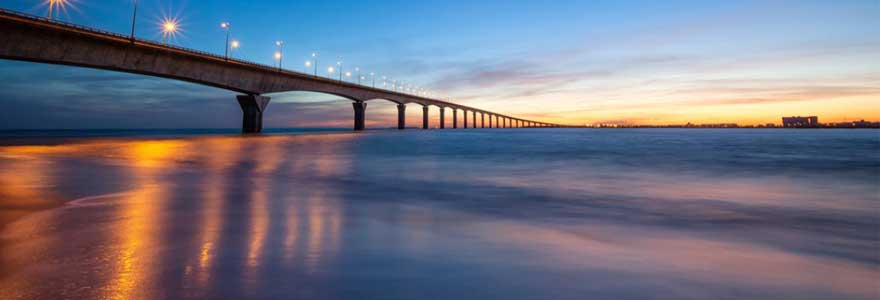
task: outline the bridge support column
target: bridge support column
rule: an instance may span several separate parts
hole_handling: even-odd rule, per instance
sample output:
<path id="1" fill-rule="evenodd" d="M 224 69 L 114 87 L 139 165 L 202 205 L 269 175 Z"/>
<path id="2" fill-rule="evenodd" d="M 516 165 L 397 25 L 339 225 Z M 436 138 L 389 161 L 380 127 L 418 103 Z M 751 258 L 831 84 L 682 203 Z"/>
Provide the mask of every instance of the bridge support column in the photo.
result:
<path id="1" fill-rule="evenodd" d="M 439 128 L 441 129 L 445 129 L 445 107 L 440 107 L 440 124 Z"/>
<path id="2" fill-rule="evenodd" d="M 457 108 L 453 108 L 453 112 L 452 110 L 453 116 L 453 129 L 459 128 L 458 127 Z"/>
<path id="3" fill-rule="evenodd" d="M 428 121 L 429 115 L 429 106 L 425 105 L 427 106 L 423 106 L 423 120 L 422 129 L 428 129 L 429 127 L 429 119 Z"/>
<path id="4" fill-rule="evenodd" d="M 398 113 L 398 129 L 401 130 L 405 129 L 405 115 L 406 105 L 404 104 L 399 104 L 397 105 Z"/>
<path id="5" fill-rule="evenodd" d="M 238 95 L 236 98 L 243 112 L 242 127 L 242 132 L 247 134 L 250 133 L 260 133 L 262 129 L 262 125 L 263 113 L 270 100 L 270 97 L 265 97 L 257 95 Z"/>
<path id="6" fill-rule="evenodd" d="M 480 113 L 481 119 L 481 128 L 485 128 L 485 115 L 484 113 Z"/>
<path id="7" fill-rule="evenodd" d="M 468 112 L 467 110 L 463 110 L 463 128 L 466 129 L 468 128 L 468 124 L 467 119 Z"/>
<path id="8" fill-rule="evenodd" d="M 352 103 L 354 111 L 354 131 L 361 131 L 365 129 L 365 111 L 368 103 L 359 101 Z"/>
<path id="9" fill-rule="evenodd" d="M 472 111 L 472 118 L 473 124 L 472 128 L 477 128 L 478 126 L 477 124 L 476 111 Z"/>

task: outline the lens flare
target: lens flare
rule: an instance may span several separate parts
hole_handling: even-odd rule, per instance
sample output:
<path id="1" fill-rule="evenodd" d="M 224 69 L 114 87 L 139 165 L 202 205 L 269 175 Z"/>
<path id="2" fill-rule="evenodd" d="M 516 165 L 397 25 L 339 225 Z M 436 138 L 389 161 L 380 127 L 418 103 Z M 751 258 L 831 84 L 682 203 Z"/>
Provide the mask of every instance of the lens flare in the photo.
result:
<path id="1" fill-rule="evenodd" d="M 47 6 L 47 19 L 51 20 L 57 18 L 59 12 L 63 12 L 66 16 L 68 8 L 73 8 L 73 0 L 45 0 L 43 4 Z"/>
<path id="2" fill-rule="evenodd" d="M 159 26 L 161 31 L 162 37 L 162 42 L 166 44 L 177 37 L 181 30 L 180 20 L 173 18 L 165 17 L 159 22 Z"/>

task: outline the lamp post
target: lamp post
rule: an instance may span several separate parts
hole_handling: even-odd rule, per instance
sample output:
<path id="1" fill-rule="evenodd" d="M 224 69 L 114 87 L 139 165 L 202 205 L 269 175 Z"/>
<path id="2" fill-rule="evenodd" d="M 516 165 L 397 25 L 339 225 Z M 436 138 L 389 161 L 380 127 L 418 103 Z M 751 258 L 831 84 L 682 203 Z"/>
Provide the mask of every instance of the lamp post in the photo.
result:
<path id="1" fill-rule="evenodd" d="M 130 38 L 131 42 L 134 43 L 135 39 L 135 27 L 136 21 L 137 11 L 139 0 L 135 0 L 134 4 L 132 20 L 132 24 Z"/>
<path id="2" fill-rule="evenodd" d="M 337 68 L 339 71 L 339 81 L 342 81 L 343 72 L 342 71 L 343 62 L 341 59 L 337 61 Z"/>
<path id="3" fill-rule="evenodd" d="M 318 54 L 317 52 L 313 52 L 312 54 L 314 67 L 314 76 L 318 77 L 317 76 L 318 60 Z"/>
<path id="4" fill-rule="evenodd" d="M 331 79 L 335 71 L 335 68 L 333 66 L 329 66 L 327 70 L 329 75 L 328 75 Z"/>
<path id="5" fill-rule="evenodd" d="M 223 28 L 226 32 L 225 53 L 225 57 L 227 61 L 229 58 L 229 53 L 230 41 L 229 43 L 230 32 L 231 26 L 229 22 L 222 22 L 221 24 L 221 28 Z"/>
<path id="6" fill-rule="evenodd" d="M 383 84 L 383 88 L 386 89 L 387 89 L 387 76 L 382 76 Z"/>
<path id="7" fill-rule="evenodd" d="M 362 76 L 361 77 L 360 69 L 359 67 L 355 67 L 355 71 L 358 79 L 358 83 L 360 86 L 361 82 Z"/>
<path id="8" fill-rule="evenodd" d="M 280 48 L 279 49 L 278 55 L 276 55 L 277 58 L 279 62 L 279 67 L 278 65 L 279 72 L 282 68 L 283 64 L 283 50 L 284 42 L 282 41 L 276 41 L 276 46 Z"/>
<path id="9" fill-rule="evenodd" d="M 372 87 L 375 88 L 375 73 L 373 72 L 370 73 L 372 83 Z"/>

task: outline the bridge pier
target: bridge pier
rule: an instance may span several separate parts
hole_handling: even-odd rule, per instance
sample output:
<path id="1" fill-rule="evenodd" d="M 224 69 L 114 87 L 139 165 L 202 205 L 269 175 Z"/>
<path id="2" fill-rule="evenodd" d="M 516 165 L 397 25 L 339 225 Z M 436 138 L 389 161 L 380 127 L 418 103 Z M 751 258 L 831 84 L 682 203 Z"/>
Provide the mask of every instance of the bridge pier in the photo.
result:
<path id="1" fill-rule="evenodd" d="M 397 105 L 398 113 L 398 129 L 401 130 L 405 129 L 405 115 L 406 105 L 404 104 L 399 104 Z"/>
<path id="2" fill-rule="evenodd" d="M 236 98 L 243 112 L 242 125 L 242 132 L 246 134 L 253 133 L 260 133 L 262 130 L 263 113 L 270 100 L 270 97 L 265 97 L 257 95 L 238 95 Z"/>
<path id="3" fill-rule="evenodd" d="M 457 111 L 458 110 L 457 108 L 453 108 L 453 112 L 452 110 L 453 116 L 453 129 L 454 129 L 458 128 Z"/>
<path id="4" fill-rule="evenodd" d="M 468 124 L 467 119 L 468 112 L 467 110 L 463 110 L 463 128 L 466 129 L 468 128 Z"/>
<path id="5" fill-rule="evenodd" d="M 485 115 L 484 113 L 480 113 L 481 119 L 481 128 L 485 128 Z"/>
<path id="6" fill-rule="evenodd" d="M 429 116 L 429 106 L 425 105 L 424 107 L 423 105 L 423 120 L 422 129 L 428 129 L 429 127 L 428 114 Z"/>
<path id="7" fill-rule="evenodd" d="M 365 111 L 367 106 L 366 102 L 358 101 L 352 103 L 354 111 L 354 131 L 361 131 L 365 129 Z"/>
<path id="8" fill-rule="evenodd" d="M 476 111 L 472 111 L 472 118 L 473 124 L 472 128 L 476 128 L 478 127 L 477 124 Z"/>

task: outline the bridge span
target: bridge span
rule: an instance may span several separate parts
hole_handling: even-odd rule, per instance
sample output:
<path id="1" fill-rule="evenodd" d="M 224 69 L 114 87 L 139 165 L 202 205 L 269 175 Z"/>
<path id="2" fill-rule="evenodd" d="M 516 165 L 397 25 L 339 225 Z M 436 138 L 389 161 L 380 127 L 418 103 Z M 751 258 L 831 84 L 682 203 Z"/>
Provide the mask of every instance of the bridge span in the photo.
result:
<path id="1" fill-rule="evenodd" d="M 354 111 L 354 130 L 365 130 L 367 101 L 381 99 L 396 103 L 398 110 L 398 129 L 404 129 L 406 105 L 412 103 L 421 105 L 423 114 L 422 129 L 429 129 L 428 112 L 431 105 L 440 107 L 440 128 L 445 128 L 446 109 L 452 110 L 453 128 L 468 128 L 470 119 L 470 128 L 502 128 L 559 127 L 559 125 L 519 118 L 440 100 L 325 78 L 212 54 L 201 51 L 172 46 L 119 34 L 29 15 L 0 8 L 0 59 L 16 60 L 108 70 L 167 78 L 220 88 L 241 93 L 237 98 L 243 112 L 242 129 L 244 133 L 259 133 L 262 129 L 262 117 L 270 100 L 265 94 L 280 92 L 301 91 L 325 93 L 339 96 L 351 100 Z M 462 118 L 459 123 L 459 110 Z"/>

